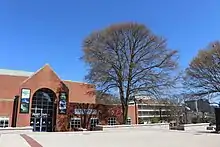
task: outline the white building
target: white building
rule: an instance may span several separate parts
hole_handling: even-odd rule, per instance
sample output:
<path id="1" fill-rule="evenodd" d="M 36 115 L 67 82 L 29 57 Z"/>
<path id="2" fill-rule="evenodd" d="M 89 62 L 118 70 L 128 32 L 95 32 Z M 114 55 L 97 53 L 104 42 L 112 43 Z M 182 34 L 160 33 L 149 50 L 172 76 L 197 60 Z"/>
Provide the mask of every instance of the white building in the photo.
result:
<path id="1" fill-rule="evenodd" d="M 137 113 L 136 113 L 138 121 L 138 123 L 153 123 L 164 122 L 169 121 L 173 119 L 174 114 L 172 114 L 175 108 L 173 104 L 168 103 L 168 101 L 162 100 L 153 99 L 147 96 L 135 96 L 136 104 L 136 109 Z M 135 105 L 135 101 L 131 102 L 130 101 L 130 105 Z"/>

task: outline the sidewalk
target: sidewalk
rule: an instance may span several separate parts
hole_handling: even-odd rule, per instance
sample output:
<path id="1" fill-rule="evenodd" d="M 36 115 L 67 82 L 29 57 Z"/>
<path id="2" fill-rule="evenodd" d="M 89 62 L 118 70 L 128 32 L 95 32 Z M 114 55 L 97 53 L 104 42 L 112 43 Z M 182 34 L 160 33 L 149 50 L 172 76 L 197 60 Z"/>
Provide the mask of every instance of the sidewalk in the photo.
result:
<path id="1" fill-rule="evenodd" d="M 72 146 L 85 147 L 89 147 L 93 146 L 100 147 L 141 147 L 145 146 L 154 147 L 189 147 L 193 146 L 198 147 L 215 147 L 219 146 L 219 134 L 205 133 L 200 133 L 197 131 L 191 130 L 193 131 L 175 131 L 155 129 L 147 128 L 142 129 L 135 129 L 119 130 L 103 132 L 26 132 L 25 134 L 15 133 L 7 133 L 1 134 L 0 141 L 0 147 L 68 147 Z"/>
<path id="2" fill-rule="evenodd" d="M 23 134 L 13 134 L 9 133 L 11 134 L 0 134 L 0 147 L 43 147 L 39 144 L 33 139 L 27 135 Z"/>

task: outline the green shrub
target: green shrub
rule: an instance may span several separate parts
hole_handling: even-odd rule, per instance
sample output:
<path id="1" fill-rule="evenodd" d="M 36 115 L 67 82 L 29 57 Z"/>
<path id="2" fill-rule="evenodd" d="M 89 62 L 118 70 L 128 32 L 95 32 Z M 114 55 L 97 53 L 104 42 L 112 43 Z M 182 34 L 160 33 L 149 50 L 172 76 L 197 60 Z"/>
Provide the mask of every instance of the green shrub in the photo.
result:
<path id="1" fill-rule="evenodd" d="M 155 117 L 151 119 L 151 123 L 159 123 L 160 121 L 160 119 L 156 117 Z"/>
<path id="2" fill-rule="evenodd" d="M 144 120 L 142 118 L 138 118 L 138 124 L 144 124 Z"/>

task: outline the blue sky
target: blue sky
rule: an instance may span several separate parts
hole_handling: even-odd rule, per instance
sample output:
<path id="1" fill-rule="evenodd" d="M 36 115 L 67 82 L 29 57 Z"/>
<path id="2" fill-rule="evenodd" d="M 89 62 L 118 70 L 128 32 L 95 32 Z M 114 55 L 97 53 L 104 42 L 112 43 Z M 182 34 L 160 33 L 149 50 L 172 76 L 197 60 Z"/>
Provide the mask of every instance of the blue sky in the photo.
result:
<path id="1" fill-rule="evenodd" d="M 78 1 L 72 0 L 0 0 L 0 68 L 14 69 L 30 71 L 35 71 L 46 63 L 49 63 L 61 78 L 70 80 L 79 81 L 83 80 L 86 70 L 85 65 L 78 59 L 82 54 L 82 40 L 90 33 L 95 30 L 101 29 L 113 23 L 128 22 L 133 21 L 142 23 L 149 27 L 155 34 L 160 35 L 168 39 L 168 47 L 179 50 L 180 56 L 180 64 L 181 68 L 185 68 L 198 51 L 200 49 L 207 46 L 210 41 L 220 40 L 220 0 L 138 0 L 134 1 L 128 0 L 80 0 Z"/>

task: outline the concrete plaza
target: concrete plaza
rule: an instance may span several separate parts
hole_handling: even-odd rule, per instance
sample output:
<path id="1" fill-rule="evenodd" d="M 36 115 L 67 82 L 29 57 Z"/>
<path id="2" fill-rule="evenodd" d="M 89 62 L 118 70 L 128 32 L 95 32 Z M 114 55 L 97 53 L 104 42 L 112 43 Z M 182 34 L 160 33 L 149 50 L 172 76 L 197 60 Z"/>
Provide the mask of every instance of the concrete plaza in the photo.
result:
<path id="1" fill-rule="evenodd" d="M 219 146 L 220 142 L 219 138 L 219 134 L 204 132 L 206 127 L 202 126 L 203 127 L 192 128 L 185 131 L 172 131 L 165 129 L 157 129 L 149 127 L 142 128 L 142 129 L 138 128 L 132 129 L 126 129 L 110 130 L 102 132 L 60 132 L 46 133 L 25 132 L 26 136 L 32 138 L 32 142 L 23 136 L 18 133 L 9 133 L 1 134 L 0 141 L 0 147 L 61 147 L 68 147 L 70 146 L 87 147 L 142 147 L 146 146 L 151 147 L 192 147 L 190 146 L 197 147 L 215 147 Z"/>

